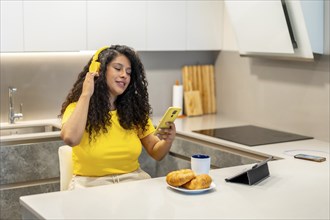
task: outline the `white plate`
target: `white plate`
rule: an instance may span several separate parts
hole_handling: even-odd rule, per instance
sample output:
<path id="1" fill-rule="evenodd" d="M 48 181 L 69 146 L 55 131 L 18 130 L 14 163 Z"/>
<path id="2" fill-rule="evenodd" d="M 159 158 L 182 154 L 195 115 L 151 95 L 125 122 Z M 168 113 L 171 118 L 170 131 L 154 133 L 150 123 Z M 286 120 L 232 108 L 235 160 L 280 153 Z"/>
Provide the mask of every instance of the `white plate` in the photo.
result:
<path id="1" fill-rule="evenodd" d="M 192 190 L 186 189 L 182 187 L 176 187 L 169 185 L 168 186 L 173 189 L 179 191 L 187 193 L 191 193 L 191 194 L 195 193 L 199 193 L 207 191 L 212 189 L 216 187 L 215 183 L 213 182 L 212 182 L 209 188 L 202 189 Z"/>

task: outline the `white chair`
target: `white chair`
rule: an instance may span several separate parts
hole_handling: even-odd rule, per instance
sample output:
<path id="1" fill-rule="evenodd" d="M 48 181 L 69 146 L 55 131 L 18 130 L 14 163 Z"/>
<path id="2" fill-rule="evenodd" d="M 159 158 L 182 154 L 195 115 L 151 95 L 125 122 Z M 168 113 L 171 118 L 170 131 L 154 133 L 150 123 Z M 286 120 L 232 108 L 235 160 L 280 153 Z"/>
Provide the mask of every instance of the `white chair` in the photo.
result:
<path id="1" fill-rule="evenodd" d="M 60 177 L 60 190 L 63 191 L 68 190 L 70 182 L 72 178 L 73 172 L 72 152 L 72 148 L 70 146 L 66 145 L 59 147 L 58 152 L 59 157 Z"/>

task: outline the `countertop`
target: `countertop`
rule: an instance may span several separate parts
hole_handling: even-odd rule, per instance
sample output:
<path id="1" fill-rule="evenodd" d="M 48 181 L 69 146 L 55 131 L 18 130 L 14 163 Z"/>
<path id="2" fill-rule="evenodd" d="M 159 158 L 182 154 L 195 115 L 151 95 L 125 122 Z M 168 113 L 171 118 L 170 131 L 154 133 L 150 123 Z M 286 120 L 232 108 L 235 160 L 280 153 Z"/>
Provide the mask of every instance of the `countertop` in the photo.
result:
<path id="1" fill-rule="evenodd" d="M 242 166 L 211 170 L 210 174 L 216 186 L 213 190 L 198 194 L 187 194 L 176 191 L 168 187 L 164 177 L 126 183 L 70 191 L 58 192 L 21 197 L 20 201 L 22 206 L 39 219 L 169 219 L 299 219 L 329 219 L 329 162 L 318 163 L 291 159 L 285 159 L 269 162 L 270 177 L 256 185 L 251 186 L 224 182 L 225 178 L 234 174 L 249 166 Z"/>
<path id="2" fill-rule="evenodd" d="M 225 182 L 225 178 L 230 177 L 252 166 L 247 165 L 211 170 L 210 174 L 216 186 L 215 189 L 199 194 L 188 194 L 176 191 L 168 187 L 164 177 L 132 182 L 71 191 L 58 192 L 20 197 L 20 201 L 24 211 L 27 210 L 31 214 L 41 219 L 120 219 L 124 218 L 143 219 L 233 219 L 329 219 L 329 143 L 314 139 L 251 147 L 194 133 L 192 130 L 243 125 L 244 123 L 226 119 L 213 115 L 208 116 L 179 119 L 175 122 L 178 134 L 187 136 L 265 156 L 274 156 L 282 159 L 268 162 L 270 176 L 263 181 L 253 186 Z M 327 157 L 327 161 L 319 163 L 292 158 L 293 154 L 306 153 Z M 160 120 L 155 116 L 154 122 Z"/>
<path id="3" fill-rule="evenodd" d="M 294 154 L 302 153 L 311 154 L 320 156 L 329 157 L 329 142 L 313 139 L 280 143 L 255 146 L 252 147 L 208 136 L 193 132 L 191 131 L 205 129 L 231 127 L 235 126 L 248 125 L 249 123 L 244 122 L 236 120 L 230 119 L 213 114 L 214 115 L 205 115 L 201 117 L 195 117 L 178 119 L 175 121 L 177 132 L 177 134 L 194 138 L 202 140 L 216 144 L 229 147 L 233 149 L 241 150 L 255 154 L 261 155 L 266 157 L 269 156 L 274 156 L 280 158 L 292 158 Z M 268 127 L 269 129 L 273 129 L 282 131 L 284 130 Z M 258 124 L 254 124 L 254 125 L 263 127 L 267 128 L 267 127 Z M 156 121 L 160 119 L 158 117 L 153 120 Z"/>

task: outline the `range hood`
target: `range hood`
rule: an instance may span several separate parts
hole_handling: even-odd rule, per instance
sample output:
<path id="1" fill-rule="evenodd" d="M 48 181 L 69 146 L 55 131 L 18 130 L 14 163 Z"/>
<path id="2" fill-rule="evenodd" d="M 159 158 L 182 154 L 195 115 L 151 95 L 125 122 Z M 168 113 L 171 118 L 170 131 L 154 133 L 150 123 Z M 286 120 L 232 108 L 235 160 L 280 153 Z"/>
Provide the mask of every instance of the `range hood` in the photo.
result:
<path id="1" fill-rule="evenodd" d="M 245 0 L 226 0 L 225 4 L 233 29 L 235 33 L 238 47 L 241 56 L 260 56 L 286 59 L 309 60 L 315 59 L 313 53 L 323 54 L 324 30 L 324 0 L 266 0 L 268 1 L 252 0 L 247 1 Z"/>

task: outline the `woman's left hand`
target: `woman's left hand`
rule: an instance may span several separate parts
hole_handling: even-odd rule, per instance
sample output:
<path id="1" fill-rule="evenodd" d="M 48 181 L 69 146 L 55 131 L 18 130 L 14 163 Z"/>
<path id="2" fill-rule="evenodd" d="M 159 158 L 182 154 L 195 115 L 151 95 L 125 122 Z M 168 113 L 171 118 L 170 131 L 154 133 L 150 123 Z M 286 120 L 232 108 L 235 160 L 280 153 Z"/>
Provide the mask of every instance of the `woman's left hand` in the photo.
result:
<path id="1" fill-rule="evenodd" d="M 169 128 L 164 128 L 157 130 L 160 132 L 155 135 L 153 133 L 141 139 L 142 144 L 150 156 L 154 158 L 155 160 L 159 161 L 163 159 L 166 156 L 170 149 L 174 140 L 176 133 L 176 128 L 174 123 L 170 122 L 168 122 L 168 124 Z"/>
<path id="2" fill-rule="evenodd" d="M 157 136 L 160 140 L 164 140 L 164 141 L 172 143 L 175 137 L 176 133 L 176 128 L 174 123 L 172 122 L 167 122 L 167 126 L 168 124 L 169 128 L 160 128 L 159 130 L 159 134 L 158 132 Z"/>

